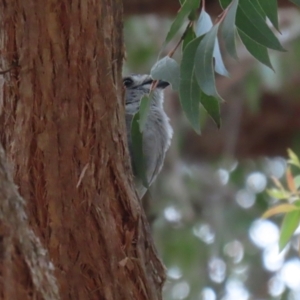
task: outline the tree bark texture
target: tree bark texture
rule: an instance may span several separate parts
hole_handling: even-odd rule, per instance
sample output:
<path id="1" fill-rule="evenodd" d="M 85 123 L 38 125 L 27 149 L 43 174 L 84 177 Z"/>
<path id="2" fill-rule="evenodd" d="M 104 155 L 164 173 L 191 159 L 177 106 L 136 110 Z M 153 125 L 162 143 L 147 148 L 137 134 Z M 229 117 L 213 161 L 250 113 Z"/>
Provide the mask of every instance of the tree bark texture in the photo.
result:
<path id="1" fill-rule="evenodd" d="M 0 134 L 14 179 L 27 205 L 17 205 L 18 191 L 0 193 L 1 208 L 0 244 L 2 251 L 0 258 L 0 299 L 103 299 L 107 300 L 138 299 L 161 299 L 161 290 L 164 279 L 164 269 L 156 254 L 144 215 L 134 192 L 126 142 L 121 71 L 123 55 L 122 24 L 122 0 L 76 0 L 72 1 L 62 0 L 41 1 L 37 0 L 0 0 L 0 21 L 1 69 L 14 68 L 3 76 L 0 98 Z M 59 292 L 55 293 L 55 282 L 51 274 L 52 267 L 47 267 L 48 277 L 44 276 L 42 281 L 35 280 L 33 275 L 40 271 L 24 255 L 22 235 L 18 233 L 23 225 L 34 236 L 30 240 L 35 249 L 46 249 L 53 265 Z M 6 204 L 12 215 L 22 213 L 26 222 L 10 222 L 2 209 Z M 45 293 L 42 284 L 53 284 L 53 293 Z M 47 263 L 47 252 L 43 261 Z"/>

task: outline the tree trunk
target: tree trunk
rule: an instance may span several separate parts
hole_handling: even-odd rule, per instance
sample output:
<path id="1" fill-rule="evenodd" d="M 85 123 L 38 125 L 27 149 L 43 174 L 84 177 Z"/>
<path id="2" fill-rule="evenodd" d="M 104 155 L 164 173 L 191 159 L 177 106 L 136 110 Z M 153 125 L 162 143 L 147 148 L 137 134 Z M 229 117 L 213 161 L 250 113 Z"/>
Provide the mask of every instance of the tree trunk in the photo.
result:
<path id="1" fill-rule="evenodd" d="M 0 0 L 1 41 L 1 69 L 14 68 L 2 80 L 0 103 L 0 133 L 11 170 L 6 166 L 3 154 L 0 158 L 1 188 L 0 195 L 0 243 L 0 299 L 115 299 L 161 299 L 161 290 L 164 279 L 164 269 L 156 254 L 144 215 L 134 191 L 125 135 L 123 92 L 121 73 L 123 54 L 122 25 L 122 1 L 108 0 L 52 0 L 48 1 L 30 0 Z M 25 206 L 10 178 L 9 171 L 19 187 L 19 192 L 26 201 Z M 54 273 L 47 257 L 47 251 L 54 268 Z M 58 292 L 54 291 L 57 282 Z"/>

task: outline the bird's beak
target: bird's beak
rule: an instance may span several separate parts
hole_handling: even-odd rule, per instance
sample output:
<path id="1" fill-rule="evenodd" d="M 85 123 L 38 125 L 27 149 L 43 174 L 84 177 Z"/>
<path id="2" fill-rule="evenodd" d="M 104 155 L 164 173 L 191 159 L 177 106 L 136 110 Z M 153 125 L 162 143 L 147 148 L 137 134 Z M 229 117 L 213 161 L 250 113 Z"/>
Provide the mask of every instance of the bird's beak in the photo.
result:
<path id="1" fill-rule="evenodd" d="M 157 88 L 159 88 L 163 89 L 170 85 L 169 83 L 165 81 L 159 80 L 157 86 Z"/>

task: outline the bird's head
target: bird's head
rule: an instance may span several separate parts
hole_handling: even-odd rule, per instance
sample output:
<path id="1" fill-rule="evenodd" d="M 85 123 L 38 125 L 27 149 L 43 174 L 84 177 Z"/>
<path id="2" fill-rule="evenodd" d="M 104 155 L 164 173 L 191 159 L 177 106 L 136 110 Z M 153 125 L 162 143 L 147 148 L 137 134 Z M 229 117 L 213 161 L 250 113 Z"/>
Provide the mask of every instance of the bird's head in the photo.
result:
<path id="1" fill-rule="evenodd" d="M 134 74 L 123 78 L 123 83 L 126 89 L 125 95 L 126 103 L 126 109 L 131 108 L 134 114 L 138 109 L 141 98 L 145 95 L 149 94 L 150 90 L 153 80 L 151 76 L 147 75 Z M 165 81 L 159 80 L 155 88 L 151 94 L 151 105 L 157 106 L 161 107 L 163 103 L 163 89 L 167 87 L 169 83 Z"/>

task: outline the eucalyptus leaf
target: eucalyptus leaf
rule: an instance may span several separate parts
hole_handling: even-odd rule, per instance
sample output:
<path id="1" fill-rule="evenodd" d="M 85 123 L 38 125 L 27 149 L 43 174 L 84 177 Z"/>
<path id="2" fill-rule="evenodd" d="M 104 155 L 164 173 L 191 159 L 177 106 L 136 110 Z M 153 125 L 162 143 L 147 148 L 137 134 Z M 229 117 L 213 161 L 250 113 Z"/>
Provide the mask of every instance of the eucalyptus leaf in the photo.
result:
<path id="1" fill-rule="evenodd" d="M 300 0 L 291 0 L 289 1 L 295 4 L 300 7 Z"/>
<path id="2" fill-rule="evenodd" d="M 143 152 L 143 135 L 141 131 L 140 130 L 140 123 L 139 125 L 140 116 L 139 112 L 133 116 L 131 126 L 132 152 L 133 150 L 133 165 L 134 173 L 138 175 L 137 176 L 142 182 L 145 187 L 148 188 L 149 186 L 146 175 L 146 169 L 145 160 Z"/>
<path id="3" fill-rule="evenodd" d="M 223 76 L 228 77 L 229 77 L 229 74 L 224 64 L 222 56 L 220 50 L 218 38 L 216 38 L 215 43 L 214 49 L 213 52 L 213 56 L 215 60 L 214 66 L 215 72 Z"/>
<path id="4" fill-rule="evenodd" d="M 183 53 L 183 55 L 180 70 L 180 87 L 179 91 L 180 101 L 182 108 L 187 118 L 190 122 L 194 130 L 200 135 L 200 110 L 199 108 L 201 92 L 195 77 L 195 67 L 194 60 L 198 46 L 200 43 L 203 37 L 198 37 L 187 45 Z"/>
<path id="5" fill-rule="evenodd" d="M 258 0 L 259 3 L 264 12 L 274 27 L 279 31 L 278 14 L 278 9 L 277 0 Z"/>
<path id="6" fill-rule="evenodd" d="M 230 0 L 219 0 L 220 6 L 223 8 L 221 9 L 226 9 L 228 6 L 232 1 Z"/>
<path id="7" fill-rule="evenodd" d="M 236 16 L 239 0 L 233 0 L 228 9 L 226 16 L 223 21 L 221 25 L 220 31 L 225 43 L 225 47 L 228 52 L 233 58 L 237 59 L 236 45 L 235 42 L 236 28 L 235 24 Z"/>
<path id="8" fill-rule="evenodd" d="M 209 14 L 204 10 L 202 10 L 197 21 L 196 26 L 196 34 L 198 37 L 203 35 L 210 31 L 213 26 L 213 23 L 211 18 Z"/>
<path id="9" fill-rule="evenodd" d="M 274 70 L 272 65 L 270 59 L 267 48 L 256 42 L 252 39 L 246 34 L 241 30 L 238 30 L 238 33 L 244 45 L 251 55 L 254 57 L 263 64 L 272 69 L 273 70 Z"/>
<path id="10" fill-rule="evenodd" d="M 139 126 L 140 132 L 143 132 L 144 130 L 147 118 L 150 107 L 150 95 L 145 95 L 141 98 L 140 102 L 139 113 Z"/>
<path id="11" fill-rule="evenodd" d="M 205 34 L 210 31 L 213 26 L 213 23 L 210 16 L 209 15 L 205 10 L 202 10 L 196 24 L 196 34 L 197 36 L 201 36 Z M 215 65 L 214 67 L 216 72 L 221 75 L 224 76 L 228 77 L 230 75 L 229 74 L 223 62 L 223 61 L 220 50 L 219 43 L 217 38 L 216 36 L 215 43 L 213 52 L 213 56 L 215 59 Z"/>
<path id="12" fill-rule="evenodd" d="M 254 6 L 257 11 L 262 17 L 265 20 L 267 16 L 265 12 L 261 6 L 260 3 L 261 0 L 252 0 L 252 2 Z"/>
<path id="13" fill-rule="evenodd" d="M 172 86 L 172 89 L 176 91 L 179 89 L 180 75 L 180 67 L 178 63 L 172 58 L 168 57 L 170 56 L 165 56 L 165 57 L 156 62 L 156 63 L 151 69 L 150 73 L 153 79 L 162 80 L 169 82 Z"/>
<path id="14" fill-rule="evenodd" d="M 207 112 L 214 121 L 218 127 L 219 129 L 221 126 L 220 107 L 220 101 L 219 99 L 212 96 L 209 96 L 203 93 L 201 95 L 201 100 L 200 100 L 202 105 Z"/>
<path id="15" fill-rule="evenodd" d="M 171 26 L 164 43 L 165 45 L 170 42 L 182 26 L 185 20 L 189 15 L 190 13 L 194 11 L 199 7 L 200 1 L 201 0 L 185 0 L 176 16 L 176 17 Z"/>
<path id="16" fill-rule="evenodd" d="M 196 38 L 196 36 L 193 26 L 190 26 L 187 30 L 183 40 L 182 47 L 182 51 L 184 51 L 186 47 L 190 42 Z"/>
<path id="17" fill-rule="evenodd" d="M 213 63 L 213 56 L 215 41 L 216 40 L 219 26 L 219 24 L 216 24 L 203 38 L 200 43 L 197 49 L 195 59 L 195 72 L 196 78 L 200 88 L 205 94 L 209 96 L 213 96 L 217 98 L 220 98 L 216 89 L 215 81 L 215 77 Z"/>
<path id="18" fill-rule="evenodd" d="M 239 6 L 237 11 L 236 20 L 236 26 L 251 38 L 258 43 L 268 48 L 280 51 L 285 51 L 281 45 L 279 41 L 262 17 L 255 8 L 251 0 L 239 0 Z"/>

